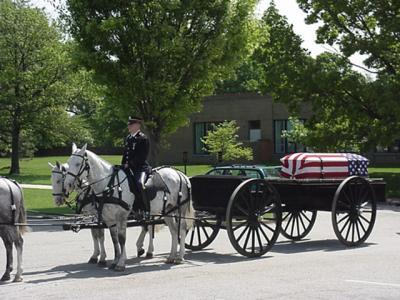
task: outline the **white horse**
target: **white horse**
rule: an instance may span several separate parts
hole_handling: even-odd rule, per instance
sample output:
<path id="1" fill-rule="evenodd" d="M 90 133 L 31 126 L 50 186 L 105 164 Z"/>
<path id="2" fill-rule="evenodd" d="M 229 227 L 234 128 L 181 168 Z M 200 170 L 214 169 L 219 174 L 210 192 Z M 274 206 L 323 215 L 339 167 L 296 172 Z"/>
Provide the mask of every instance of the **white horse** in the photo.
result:
<path id="1" fill-rule="evenodd" d="M 17 272 L 14 278 L 14 282 L 18 282 L 22 281 L 22 275 L 23 269 L 22 265 L 23 245 L 23 239 L 22 235 L 30 229 L 26 226 L 22 225 L 13 225 L 16 223 L 25 224 L 27 219 L 24 204 L 24 199 L 22 190 L 18 183 L 6 178 L 0 177 L 0 236 L 4 243 L 6 250 L 6 268 L 5 272 L 1 278 L 0 281 L 5 281 L 10 280 L 10 274 L 13 269 L 13 244 L 17 251 Z"/>
<path id="2" fill-rule="evenodd" d="M 72 190 L 76 180 L 82 179 L 87 170 L 87 180 L 96 195 L 102 195 L 104 192 L 113 198 L 113 203 L 104 203 L 102 214 L 104 222 L 110 230 L 114 244 L 115 258 L 112 266 L 117 270 L 121 271 L 125 269 L 126 253 L 125 247 L 126 233 L 126 225 L 128 214 L 134 203 L 135 196 L 130 190 L 126 174 L 121 170 L 114 171 L 113 166 L 92 152 L 86 149 L 86 145 L 78 150 L 74 144 L 72 154 L 68 160 L 69 169 L 65 178 L 64 187 L 67 193 Z M 191 192 L 189 179 L 181 172 L 171 168 L 163 168 L 157 172 L 167 188 L 168 192 L 161 190 L 156 190 L 154 197 L 150 203 L 150 214 L 154 216 L 161 215 L 167 212 L 164 218 L 165 222 L 168 226 L 171 234 L 172 242 L 170 255 L 167 259 L 166 263 L 179 263 L 183 261 L 185 250 L 184 244 L 187 229 L 191 227 L 194 214 L 191 201 Z M 154 182 L 152 176 L 146 184 L 146 187 L 152 187 Z M 177 254 L 178 241 L 180 237 L 180 250 Z M 182 233 L 182 238 L 178 235 Z"/>
<path id="3" fill-rule="evenodd" d="M 68 168 L 68 164 L 61 165 L 57 161 L 55 166 L 50 163 L 49 164 L 52 169 L 51 181 L 53 193 L 52 194 L 56 205 L 59 206 L 65 203 L 68 196 L 63 188 L 63 184 Z M 80 213 L 87 215 L 91 215 L 98 216 L 98 210 L 95 205 L 96 201 L 87 201 L 88 197 L 92 196 L 92 190 L 85 178 L 84 180 L 75 181 L 74 190 L 78 193 L 77 200 L 77 206 Z M 91 228 L 91 233 L 93 241 L 94 249 L 93 253 L 88 262 L 93 264 L 98 263 L 99 266 L 106 266 L 106 253 L 104 245 L 104 228 Z M 138 258 L 145 253 L 143 247 L 146 234 L 149 231 L 149 246 L 146 254 L 146 258 L 152 258 L 154 250 L 153 237 L 153 225 L 149 229 L 142 225 L 142 230 L 136 243 Z"/>
<path id="4" fill-rule="evenodd" d="M 63 183 L 68 168 L 67 164 L 60 165 L 58 161 L 55 165 L 49 164 L 52 169 L 51 172 L 51 180 L 53 193 L 52 193 L 54 201 L 57 206 L 63 205 L 65 203 L 68 196 L 63 189 Z M 95 264 L 97 263 L 100 266 L 106 266 L 106 253 L 104 245 L 104 228 L 91 228 L 91 233 L 93 241 L 94 250 L 88 262 L 88 263 Z M 90 194 L 90 188 L 85 180 L 80 183 L 76 181 L 74 188 L 78 194 L 77 199 L 77 205 L 81 205 L 80 209 L 82 214 L 89 215 L 97 215 L 97 210 L 94 203 L 84 203 L 84 198 Z"/>

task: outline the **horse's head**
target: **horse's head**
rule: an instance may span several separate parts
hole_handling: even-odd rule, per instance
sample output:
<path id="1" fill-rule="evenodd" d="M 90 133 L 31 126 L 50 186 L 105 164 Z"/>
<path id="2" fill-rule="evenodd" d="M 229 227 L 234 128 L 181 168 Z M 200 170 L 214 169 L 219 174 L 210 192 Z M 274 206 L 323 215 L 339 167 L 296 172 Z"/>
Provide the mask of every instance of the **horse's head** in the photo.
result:
<path id="1" fill-rule="evenodd" d="M 77 148 L 75 144 L 73 144 L 72 149 L 72 153 L 70 157 L 67 162 L 68 166 L 68 170 L 67 170 L 64 182 L 64 188 L 67 193 L 69 193 L 72 191 L 79 181 L 83 180 L 87 176 L 88 164 L 87 160 L 86 149 L 87 145 L 86 144 L 80 149 Z"/>
<path id="2" fill-rule="evenodd" d="M 68 196 L 68 195 L 64 189 L 64 185 L 63 184 L 68 167 L 68 165 L 66 164 L 60 165 L 60 164 L 57 160 L 56 165 L 52 165 L 51 163 L 48 163 L 51 168 L 51 174 L 52 194 L 55 204 L 55 205 L 59 206 L 63 204 Z"/>

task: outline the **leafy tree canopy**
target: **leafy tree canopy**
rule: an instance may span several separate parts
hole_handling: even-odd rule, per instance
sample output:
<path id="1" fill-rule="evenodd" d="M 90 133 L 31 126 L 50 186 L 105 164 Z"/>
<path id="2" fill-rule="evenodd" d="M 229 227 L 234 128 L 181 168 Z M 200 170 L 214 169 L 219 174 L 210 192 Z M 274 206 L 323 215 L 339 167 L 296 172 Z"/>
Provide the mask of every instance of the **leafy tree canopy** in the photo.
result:
<path id="1" fill-rule="evenodd" d="M 317 41 L 321 43 L 327 43 L 331 45 L 338 45 L 342 53 L 347 57 L 355 53 L 366 54 L 368 57 L 365 61 L 366 66 L 373 69 L 377 69 L 380 73 L 384 73 L 393 75 L 399 73 L 400 61 L 400 24 L 399 20 L 400 8 L 400 2 L 389 0 L 355 0 L 351 1 L 343 0 L 297 0 L 300 8 L 308 14 L 306 20 L 308 24 L 322 22 L 317 32 Z"/>
<path id="2" fill-rule="evenodd" d="M 312 58 L 306 49 L 301 48 L 301 39 L 293 32 L 292 27 L 285 18 L 280 16 L 273 3 L 265 13 L 262 21 L 265 26 L 265 35 L 269 37 L 255 50 L 253 58 L 262 66 L 263 71 L 260 77 L 261 92 L 271 93 L 275 100 L 286 103 L 293 114 L 298 116 L 300 105 L 309 105 L 315 115 L 304 124 L 297 122 L 298 126 L 302 127 L 291 138 L 297 137 L 296 141 L 318 150 L 336 151 L 341 150 L 368 150 L 374 148 L 377 144 L 387 145 L 397 138 L 400 126 L 399 86 L 396 73 L 392 72 L 388 66 L 382 63 L 374 63 L 375 68 L 380 66 L 379 74 L 374 78 L 363 75 L 354 70 L 346 55 L 351 53 L 343 48 L 344 54 L 323 53 L 316 58 Z M 339 7 L 341 3 L 349 1 L 307 1 L 312 3 L 322 2 Z M 393 38 L 393 46 L 397 43 Z"/>
<path id="3" fill-rule="evenodd" d="M 201 98 L 212 93 L 217 79 L 230 72 L 246 52 L 248 41 L 248 32 L 251 28 L 252 14 L 256 0 L 179 1 L 175 0 L 133 1 L 105 1 L 67 0 L 68 13 L 64 18 L 71 34 L 79 44 L 81 51 L 81 61 L 87 66 L 94 69 L 98 81 L 106 85 L 113 95 L 110 99 L 119 110 L 120 119 L 126 120 L 129 114 L 138 113 L 142 115 L 152 142 L 152 159 L 156 158 L 161 139 L 187 123 L 188 114 L 199 110 Z"/>
<path id="4" fill-rule="evenodd" d="M 2 130 L 0 138 L 0 148 L 2 152 L 12 152 L 10 174 L 19 173 L 19 157 L 21 149 L 28 149 L 30 153 L 38 146 L 44 147 L 61 143 L 65 141 L 67 129 L 76 128 L 70 135 L 79 136 L 87 135 L 84 127 L 72 126 L 76 119 L 68 118 L 66 107 L 71 106 L 70 101 L 77 97 L 76 89 L 77 85 L 88 87 L 89 80 L 81 80 L 85 72 L 73 67 L 70 52 L 70 46 L 62 42 L 60 31 L 54 24 L 50 24 L 42 11 L 28 6 L 26 1 L 18 1 L 2 0 L 0 4 L 0 123 Z"/>

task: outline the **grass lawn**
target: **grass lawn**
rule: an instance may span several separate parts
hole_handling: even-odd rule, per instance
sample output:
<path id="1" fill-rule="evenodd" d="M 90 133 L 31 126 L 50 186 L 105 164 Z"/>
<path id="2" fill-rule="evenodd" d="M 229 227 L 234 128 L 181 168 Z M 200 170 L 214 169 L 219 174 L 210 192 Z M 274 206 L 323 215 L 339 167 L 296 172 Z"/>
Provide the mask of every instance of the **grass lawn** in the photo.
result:
<path id="1" fill-rule="evenodd" d="M 38 157 L 31 159 L 21 159 L 20 164 L 21 174 L 16 176 L 9 176 L 16 180 L 20 183 L 39 184 L 50 184 L 50 167 L 47 162 L 51 162 L 54 165 L 57 160 L 61 163 L 65 163 L 69 157 L 65 156 L 55 156 L 53 157 Z M 190 166 L 187 166 L 187 170 L 188 176 L 192 176 L 196 175 L 203 174 L 212 167 L 211 166 L 205 165 L 194 165 Z M 0 176 L 8 176 L 8 172 L 11 164 L 10 158 L 0 158 Z M 121 156 L 113 155 L 103 155 L 102 158 L 109 162 L 113 164 L 120 164 L 121 160 Z M 177 165 L 173 166 L 183 171 L 184 169 L 183 165 Z"/>
<path id="2" fill-rule="evenodd" d="M 29 212 L 47 213 L 52 214 L 69 214 L 74 213 L 68 206 L 56 207 L 51 194 L 51 190 L 30 189 L 24 188 L 24 195 L 26 210 Z"/>
<path id="3" fill-rule="evenodd" d="M 22 159 L 20 162 L 20 166 L 21 174 L 16 176 L 10 176 L 15 179 L 20 183 L 41 184 L 50 184 L 50 167 L 47 162 L 50 162 L 54 165 L 57 159 L 60 163 L 64 163 L 68 160 L 68 156 L 56 156 L 52 157 L 36 157 L 32 159 Z M 11 164 L 10 158 L 0 158 L 0 176 L 8 176 L 8 172 Z M 103 158 L 111 163 L 116 164 L 120 163 L 120 157 L 116 156 L 106 155 L 101 157 Z"/>
<path id="4" fill-rule="evenodd" d="M 40 184 L 50 184 L 50 168 L 48 164 L 49 161 L 54 164 L 56 160 L 62 162 L 66 162 L 69 157 L 56 156 L 54 157 L 39 157 L 32 159 L 22 159 L 20 162 L 21 174 L 17 176 L 12 177 L 21 183 Z M 55 207 L 51 194 L 51 190 L 24 189 L 26 206 L 28 210 L 32 211 L 52 213 L 72 213 L 68 207 Z M 369 167 L 369 176 L 375 178 L 384 178 L 387 184 L 386 189 L 386 195 L 389 199 L 395 197 L 400 198 L 400 167 Z M 191 176 L 203 174 L 212 167 L 208 165 L 189 165 L 187 168 L 187 175 Z M 0 176 L 7 176 L 10 164 L 10 158 L 0 158 Z M 117 156 L 105 155 L 101 157 L 113 164 L 119 164 L 121 157 Z M 184 169 L 183 165 L 173 166 L 183 171 Z"/>
<path id="5" fill-rule="evenodd" d="M 62 163 L 67 162 L 68 156 L 56 156 L 52 157 L 38 157 L 31 159 L 22 159 L 20 162 L 21 174 L 17 176 L 8 176 L 8 173 L 11 162 L 9 158 L 0 158 L 0 176 L 5 176 L 15 178 L 19 183 L 40 184 L 50 184 L 50 167 L 48 166 L 48 162 L 55 164 L 56 160 Z M 63 214 L 74 213 L 67 207 L 57 207 L 54 205 L 50 190 L 29 189 L 25 188 L 24 191 L 26 208 L 28 211 L 46 213 Z M 187 172 L 189 176 L 203 174 L 212 167 L 211 166 L 205 165 L 195 165 L 191 166 L 187 166 Z M 113 164 L 120 164 L 121 157 L 119 156 L 105 155 L 101 157 Z M 175 167 L 183 171 L 184 169 L 183 165 L 176 165 Z"/>

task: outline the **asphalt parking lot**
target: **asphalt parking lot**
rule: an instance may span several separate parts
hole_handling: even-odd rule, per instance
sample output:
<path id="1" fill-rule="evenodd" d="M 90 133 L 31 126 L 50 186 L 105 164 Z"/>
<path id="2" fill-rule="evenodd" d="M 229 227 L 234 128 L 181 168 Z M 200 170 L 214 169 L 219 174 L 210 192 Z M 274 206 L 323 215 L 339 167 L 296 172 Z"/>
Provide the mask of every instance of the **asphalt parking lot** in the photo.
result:
<path id="1" fill-rule="evenodd" d="M 86 263 L 92 252 L 92 244 L 89 230 L 83 230 L 76 234 L 70 231 L 63 231 L 58 227 L 36 228 L 25 236 L 24 261 L 24 281 L 20 283 L 0 283 L 0 299 L 104 299 L 294 299 L 400 299 L 400 208 L 393 206 L 379 206 L 376 224 L 370 237 L 363 246 L 356 248 L 346 248 L 337 241 L 330 222 L 330 214 L 325 212 L 318 213 L 316 224 L 305 240 L 293 243 L 281 236 L 271 251 L 261 258 L 249 259 L 238 255 L 230 244 L 226 232 L 221 231 L 215 241 L 207 248 L 199 252 L 187 252 L 186 263 L 179 265 L 168 265 L 163 263 L 170 248 L 169 232 L 165 227 L 155 237 L 155 258 L 148 260 L 136 257 L 135 242 L 139 232 L 139 228 L 129 228 L 127 243 L 128 258 L 126 272 L 118 273 Z M 5 248 L 0 246 L 0 273 L 4 272 L 5 260 Z M 111 241 L 107 232 L 106 239 L 108 261 L 113 255 Z"/>

